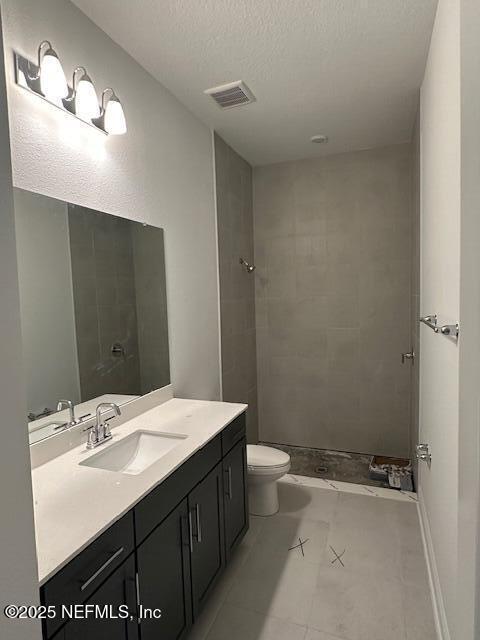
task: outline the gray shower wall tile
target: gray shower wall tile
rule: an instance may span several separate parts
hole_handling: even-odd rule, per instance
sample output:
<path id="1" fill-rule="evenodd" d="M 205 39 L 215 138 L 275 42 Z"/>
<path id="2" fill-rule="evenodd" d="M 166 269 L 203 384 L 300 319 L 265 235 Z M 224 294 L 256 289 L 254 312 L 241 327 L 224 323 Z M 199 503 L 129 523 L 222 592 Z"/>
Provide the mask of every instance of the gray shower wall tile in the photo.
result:
<path id="1" fill-rule="evenodd" d="M 410 348 L 414 299 L 410 300 L 412 288 L 411 254 L 415 246 L 412 235 L 411 186 L 411 146 L 407 144 L 378 149 L 254 168 L 254 224 L 256 279 L 259 429 L 261 439 L 298 445 L 392 455 L 407 455 L 409 451 L 410 371 L 401 365 L 400 354 Z M 289 375 L 271 376 L 281 363 L 289 363 Z M 382 370 L 386 377 L 380 385 L 374 374 Z M 311 360 L 319 366 L 311 368 Z"/>
<path id="2" fill-rule="evenodd" d="M 359 328 L 349 328 L 335 327 L 327 329 L 326 336 L 326 345 L 327 357 L 329 361 L 342 365 L 347 369 L 359 363 L 360 359 L 360 332 Z"/>
<path id="3" fill-rule="evenodd" d="M 82 400 L 89 399 L 107 392 L 126 393 L 140 393 L 140 384 L 136 312 L 135 307 L 135 288 L 133 280 L 133 266 L 129 222 L 75 205 L 69 205 L 69 226 L 73 289 L 76 318 L 77 346 Z M 122 342 L 126 348 L 127 358 L 114 359 L 110 351 L 114 342 Z"/>
<path id="4" fill-rule="evenodd" d="M 295 265 L 297 269 L 319 266 L 327 266 L 327 251 L 326 228 L 323 228 L 321 233 L 317 234 L 303 235 L 295 235 L 294 241 L 295 245 L 295 251 L 294 255 Z M 293 245 L 291 239 L 289 244 Z M 260 252 L 260 248 L 257 250 Z"/>
<path id="5" fill-rule="evenodd" d="M 262 270 L 266 272 L 266 261 L 258 262 L 256 274 L 249 274 L 239 262 L 240 256 L 249 262 L 254 263 L 252 170 L 249 164 L 245 161 L 219 137 L 215 134 L 215 157 L 217 220 L 219 260 L 222 370 L 223 400 L 248 403 L 247 424 L 247 435 L 249 442 L 258 442 L 257 374 L 255 296 L 255 277 L 261 276 Z M 278 283 L 283 281 L 279 274 Z M 279 284 L 278 292 L 283 292 Z M 266 324 L 267 315 L 264 307 Z"/>
<path id="6" fill-rule="evenodd" d="M 294 334 L 295 355 L 306 358 L 320 358 L 326 361 L 328 348 L 327 329 L 321 328 L 315 328 L 310 330 L 296 331 Z"/>
<path id="7" fill-rule="evenodd" d="M 295 292 L 298 291 L 298 282 L 296 278 L 296 270 L 286 263 L 275 266 L 268 266 L 266 270 L 266 278 L 268 282 L 268 298 L 285 299 L 290 299 L 295 296 Z M 304 288 L 307 290 L 308 286 Z"/>
<path id="8" fill-rule="evenodd" d="M 296 267 L 294 274 L 294 284 L 295 288 L 293 292 L 297 299 L 301 299 L 315 297 L 318 293 L 320 287 L 327 292 L 328 278 L 328 272 L 327 265 L 323 264 L 321 265 Z"/>

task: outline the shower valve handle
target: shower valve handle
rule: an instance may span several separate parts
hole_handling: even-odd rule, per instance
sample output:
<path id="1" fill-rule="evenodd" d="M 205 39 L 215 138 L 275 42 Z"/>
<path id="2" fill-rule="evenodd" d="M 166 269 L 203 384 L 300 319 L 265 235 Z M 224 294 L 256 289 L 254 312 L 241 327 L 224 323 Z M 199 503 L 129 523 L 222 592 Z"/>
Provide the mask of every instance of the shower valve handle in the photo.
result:
<path id="1" fill-rule="evenodd" d="M 410 360 L 412 364 L 413 365 L 415 357 L 415 354 L 413 350 L 411 352 L 403 353 L 401 354 L 401 358 L 402 364 L 404 364 L 406 360 Z"/>

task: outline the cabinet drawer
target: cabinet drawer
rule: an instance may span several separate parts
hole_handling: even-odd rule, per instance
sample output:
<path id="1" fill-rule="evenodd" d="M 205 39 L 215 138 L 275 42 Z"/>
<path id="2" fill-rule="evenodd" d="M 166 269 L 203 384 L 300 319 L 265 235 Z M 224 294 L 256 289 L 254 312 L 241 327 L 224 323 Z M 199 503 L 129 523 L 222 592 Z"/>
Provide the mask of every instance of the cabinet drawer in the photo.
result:
<path id="1" fill-rule="evenodd" d="M 246 426 L 246 414 L 244 412 L 225 428 L 221 434 L 222 442 L 222 455 L 225 456 L 233 447 L 238 442 L 245 436 Z"/>
<path id="2" fill-rule="evenodd" d="M 188 460 L 178 469 L 142 500 L 135 508 L 135 521 L 136 543 L 138 546 L 149 534 L 187 495 L 207 474 L 221 459 L 221 435 L 218 435 L 215 439 L 208 443 Z"/>
<path id="3" fill-rule="evenodd" d="M 59 637 L 63 640 L 139 640 L 139 627 L 137 619 L 124 619 L 114 615 L 119 611 L 119 607 L 127 607 L 133 617 L 137 609 L 135 579 L 135 557 L 132 553 L 127 560 L 97 589 L 93 595 L 85 604 L 94 607 L 99 607 L 101 611 L 106 607 L 112 607 L 114 614 L 111 618 L 90 616 L 84 619 L 80 618 L 69 621 L 60 632 L 60 636 L 56 635 L 53 640 L 59 640 Z"/>
<path id="4" fill-rule="evenodd" d="M 59 612 L 61 605 L 80 604 L 85 602 L 102 583 L 128 556 L 134 549 L 134 536 L 133 513 L 129 512 L 92 543 L 83 551 L 71 561 L 44 585 L 41 590 L 41 598 L 42 604 L 56 606 Z M 49 637 L 65 622 L 58 616 L 57 618 L 45 620 L 44 637 Z"/>

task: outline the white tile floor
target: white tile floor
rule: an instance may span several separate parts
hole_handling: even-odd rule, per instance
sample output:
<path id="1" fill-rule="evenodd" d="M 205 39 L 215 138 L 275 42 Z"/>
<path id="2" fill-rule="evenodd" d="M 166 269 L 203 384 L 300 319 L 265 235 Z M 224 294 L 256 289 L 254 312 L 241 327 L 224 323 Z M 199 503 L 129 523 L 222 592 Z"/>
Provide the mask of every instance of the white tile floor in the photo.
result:
<path id="1" fill-rule="evenodd" d="M 434 624 L 415 496 L 386 490 L 389 494 L 367 492 L 359 484 L 346 487 L 321 485 L 325 481 L 297 476 L 288 476 L 279 484 L 281 511 L 271 518 L 251 518 L 250 529 L 188 638 L 192 640 L 436 640 Z M 305 541 L 302 546 L 289 550 L 300 542 Z"/>

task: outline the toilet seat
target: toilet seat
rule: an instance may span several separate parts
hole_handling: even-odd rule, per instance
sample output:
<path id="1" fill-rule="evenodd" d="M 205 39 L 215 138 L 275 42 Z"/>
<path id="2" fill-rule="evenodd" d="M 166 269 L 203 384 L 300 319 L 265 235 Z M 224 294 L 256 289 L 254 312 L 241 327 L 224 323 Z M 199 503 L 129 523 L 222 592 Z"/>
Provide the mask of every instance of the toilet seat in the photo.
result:
<path id="1" fill-rule="evenodd" d="M 261 445 L 249 445 L 247 447 L 247 463 L 248 471 L 256 475 L 266 475 L 277 472 L 287 472 L 290 467 L 290 456 L 286 453 L 278 449 Z"/>

